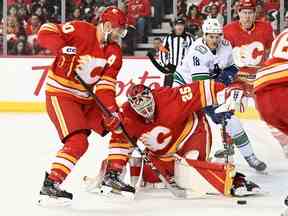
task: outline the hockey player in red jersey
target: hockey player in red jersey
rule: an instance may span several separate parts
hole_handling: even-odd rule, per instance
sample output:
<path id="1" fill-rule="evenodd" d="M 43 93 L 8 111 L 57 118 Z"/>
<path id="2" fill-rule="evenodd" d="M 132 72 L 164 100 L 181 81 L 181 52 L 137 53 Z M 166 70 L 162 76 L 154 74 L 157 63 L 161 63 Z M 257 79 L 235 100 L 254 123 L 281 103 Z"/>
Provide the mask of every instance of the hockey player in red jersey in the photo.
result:
<path id="1" fill-rule="evenodd" d="M 288 35 L 288 29 L 286 29 L 277 36 L 273 42 L 270 54 L 268 59 L 263 65 L 256 75 L 256 80 L 254 83 L 254 89 L 256 101 L 256 105 L 262 119 L 288 136 L 288 120 L 287 111 L 288 105 L 286 101 L 288 100 Z M 288 195 L 284 203 L 288 206 Z"/>
<path id="2" fill-rule="evenodd" d="M 243 87 L 245 96 L 249 97 L 253 96 L 252 90 L 253 88 L 253 83 L 257 69 L 262 62 L 267 58 L 274 36 L 273 30 L 271 24 L 267 22 L 255 20 L 256 16 L 256 0 L 240 0 L 238 10 L 239 20 L 231 23 L 224 26 L 224 36 L 231 44 L 233 48 L 233 55 L 234 63 L 240 68 L 236 82 Z M 240 135 L 238 140 L 244 141 L 241 143 L 234 142 L 237 147 L 242 149 L 240 152 L 249 164 L 253 164 L 254 167 L 259 167 L 255 169 L 262 171 L 266 169 L 266 163 L 258 161 L 256 154 L 254 154 L 251 144 L 244 145 L 249 142 L 247 135 L 245 133 L 246 137 L 241 138 Z M 224 150 L 216 152 L 215 157 L 222 157 Z"/>
<path id="3" fill-rule="evenodd" d="M 166 176 L 167 180 L 171 180 L 174 176 L 174 160 L 167 162 L 161 161 L 176 154 L 185 160 L 181 165 L 186 166 L 186 168 L 180 168 L 180 173 L 184 169 L 188 172 L 192 171 L 192 176 L 202 176 L 196 179 L 188 174 L 184 176 L 175 176 L 177 186 L 182 186 L 188 183 L 190 187 L 195 182 L 202 182 L 205 186 L 209 182 L 205 192 L 216 192 L 228 195 L 229 194 L 241 195 L 239 191 L 244 192 L 253 193 L 260 188 L 258 186 L 245 180 L 244 176 L 239 174 L 235 175 L 233 166 L 216 163 L 212 163 L 207 161 L 211 146 L 211 131 L 203 110 L 216 104 L 216 94 L 224 88 L 223 84 L 215 82 L 211 80 L 198 81 L 180 87 L 170 88 L 160 88 L 152 90 L 142 84 L 133 86 L 128 93 L 128 102 L 124 103 L 122 115 L 123 123 L 124 127 L 131 138 L 135 140 L 141 141 L 148 150 L 150 158 L 159 170 Z M 113 133 L 110 143 L 109 155 L 107 161 L 106 173 L 101 184 L 101 191 L 110 192 L 109 187 L 113 189 L 112 192 L 116 192 L 121 194 L 129 192 L 120 179 L 114 178 L 114 184 L 107 177 L 111 171 L 121 173 L 127 162 L 130 154 L 133 149 L 122 134 Z M 231 97 L 225 105 L 220 105 L 213 114 L 215 118 L 230 118 L 232 113 L 228 111 L 217 113 L 217 109 L 223 106 L 231 106 L 239 102 L 239 99 Z M 148 180 L 154 181 L 159 181 L 152 171 L 146 167 L 143 174 Z"/>
<path id="4" fill-rule="evenodd" d="M 73 196 L 72 194 L 61 189 L 59 186 L 69 174 L 77 162 L 86 151 L 88 147 L 88 137 L 92 130 L 102 136 L 108 133 L 108 129 L 116 129 L 119 123 L 118 108 L 115 100 L 116 78 L 119 71 L 122 65 L 122 56 L 121 49 L 118 44 L 113 41 L 125 35 L 126 27 L 126 16 L 122 11 L 115 7 L 108 7 L 100 16 L 99 22 L 97 26 L 81 21 L 73 21 L 62 24 L 55 24 L 49 23 L 42 25 L 38 33 L 38 41 L 41 46 L 47 48 L 53 52 L 56 56 L 49 72 L 46 87 L 46 109 L 51 120 L 54 124 L 58 132 L 60 139 L 64 145 L 58 152 L 54 158 L 50 172 L 46 174 L 44 183 L 40 192 L 40 198 L 39 203 L 45 205 L 45 201 L 60 202 L 64 204 L 69 203 Z M 114 115 L 108 118 L 103 115 L 87 91 L 76 78 L 76 72 L 88 86 L 92 89 L 102 102 Z"/>
<path id="5" fill-rule="evenodd" d="M 271 46 L 274 36 L 273 30 L 271 25 L 269 22 L 257 20 L 255 22 L 255 17 L 256 13 L 255 10 L 256 4 L 255 0 L 241 0 L 240 3 L 238 12 L 240 20 L 227 25 L 224 28 L 224 35 L 226 39 L 230 41 L 233 47 L 233 57 L 235 62 L 237 66 L 241 67 L 238 74 L 239 78 L 239 82 L 242 84 L 246 91 L 246 95 L 253 96 L 253 83 L 257 70 L 263 62 L 267 59 Z M 287 142 L 288 137 L 284 135 L 281 131 L 276 130 L 271 127 L 270 130 L 271 133 L 278 141 L 283 149 L 284 153 L 288 155 L 288 146 Z"/>

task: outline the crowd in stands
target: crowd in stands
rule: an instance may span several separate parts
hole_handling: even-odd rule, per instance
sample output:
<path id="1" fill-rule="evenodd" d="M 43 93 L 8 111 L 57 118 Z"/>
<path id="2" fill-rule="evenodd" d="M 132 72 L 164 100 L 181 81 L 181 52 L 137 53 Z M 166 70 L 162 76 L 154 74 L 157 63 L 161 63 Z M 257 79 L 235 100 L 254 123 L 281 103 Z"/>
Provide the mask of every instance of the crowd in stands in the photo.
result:
<path id="1" fill-rule="evenodd" d="M 152 28 L 161 28 L 161 23 L 165 14 L 171 14 L 173 11 L 173 0 L 122 0 L 119 4 L 118 0 L 66 0 L 66 21 L 75 20 L 85 20 L 92 23 L 96 23 L 99 15 L 106 6 L 113 5 L 118 5 L 127 13 L 129 25 L 129 29 L 127 37 L 123 41 L 123 46 L 124 54 L 132 56 L 137 43 L 147 42 L 147 37 L 151 32 Z M 7 16 L 7 28 L 8 54 L 15 55 L 50 55 L 49 51 L 39 47 L 36 40 L 37 32 L 43 23 L 48 22 L 61 23 L 61 0 L 7 0 L 8 9 Z M 227 21 L 226 0 L 177 0 L 177 16 L 185 18 L 188 32 L 192 34 L 194 38 L 201 36 L 201 26 L 204 20 L 208 17 L 216 18 L 225 25 Z M 270 21 L 276 33 L 278 33 L 279 25 L 279 0 L 257 0 L 257 19 Z M 232 20 L 237 20 L 237 9 L 239 2 L 238 0 L 232 0 Z M 2 39 L 3 22 L 0 27 L 0 40 Z M 288 12 L 285 17 L 286 24 L 288 27 Z M 0 42 L 0 52 L 2 48 L 2 43 Z M 2 7 L 0 15 L 2 21 Z"/>

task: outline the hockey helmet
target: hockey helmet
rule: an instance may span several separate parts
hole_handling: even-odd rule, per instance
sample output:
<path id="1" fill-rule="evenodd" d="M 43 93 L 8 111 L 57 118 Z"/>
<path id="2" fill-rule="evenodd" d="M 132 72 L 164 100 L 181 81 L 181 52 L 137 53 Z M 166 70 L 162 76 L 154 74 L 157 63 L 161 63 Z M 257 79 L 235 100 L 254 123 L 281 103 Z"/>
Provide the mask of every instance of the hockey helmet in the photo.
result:
<path id="1" fill-rule="evenodd" d="M 132 86 L 127 93 L 128 101 L 132 109 L 138 114 L 145 118 L 145 119 L 152 120 L 154 116 L 155 106 L 155 100 L 153 95 L 151 89 L 146 86 L 141 84 L 137 84 L 137 85 Z"/>
<path id="2" fill-rule="evenodd" d="M 255 9 L 256 7 L 256 0 L 240 0 L 238 10 L 245 9 Z"/>
<path id="3" fill-rule="evenodd" d="M 203 35 L 204 34 L 210 33 L 213 34 L 223 34 L 223 28 L 222 26 L 217 19 L 213 18 L 209 18 L 205 20 L 202 26 Z"/>
<path id="4" fill-rule="evenodd" d="M 127 28 L 127 18 L 124 12 L 118 8 L 114 6 L 109 6 L 111 7 L 107 7 L 102 13 L 99 18 L 99 21 L 102 23 L 109 22 L 111 23 L 113 28 L 118 28 L 122 29 L 123 33 L 122 31 L 120 34 L 123 39 L 127 33 L 126 26 Z"/>

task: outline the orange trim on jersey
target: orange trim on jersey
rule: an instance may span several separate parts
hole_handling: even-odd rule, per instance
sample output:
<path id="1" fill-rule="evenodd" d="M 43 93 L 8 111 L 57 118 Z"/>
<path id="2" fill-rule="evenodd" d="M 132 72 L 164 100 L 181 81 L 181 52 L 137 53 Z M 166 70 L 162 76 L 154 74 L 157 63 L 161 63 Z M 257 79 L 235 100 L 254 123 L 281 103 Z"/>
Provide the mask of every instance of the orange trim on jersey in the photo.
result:
<path id="1" fill-rule="evenodd" d="M 128 148 L 133 147 L 128 143 L 110 143 L 109 146 L 109 148 L 125 148 L 130 149 Z"/>
<path id="2" fill-rule="evenodd" d="M 71 75 L 73 67 L 75 60 L 76 56 L 74 55 L 72 58 L 69 68 L 69 70 L 67 74 L 68 77 Z"/>
<path id="3" fill-rule="evenodd" d="M 254 88 L 258 88 L 260 85 L 267 84 L 265 85 L 269 84 L 270 81 L 275 81 L 273 80 L 284 78 L 288 78 L 288 70 L 283 70 L 285 71 L 281 71 L 265 75 L 259 78 L 255 81 L 254 82 Z"/>
<path id="4" fill-rule="evenodd" d="M 175 160 L 175 157 L 171 156 L 167 157 L 161 157 L 160 155 L 159 159 L 162 161 L 166 162 L 170 162 Z"/>
<path id="5" fill-rule="evenodd" d="M 68 175 L 71 171 L 70 169 L 63 165 L 64 164 L 53 163 L 52 165 L 52 169 L 59 169 L 64 172 L 64 173 Z"/>
<path id="6" fill-rule="evenodd" d="M 199 88 L 200 92 L 201 104 L 203 108 L 206 107 L 206 99 L 205 92 L 204 81 L 199 81 Z"/>
<path id="7" fill-rule="evenodd" d="M 210 128 L 208 123 L 206 119 L 207 118 L 203 119 L 204 126 L 206 133 L 206 145 L 205 149 L 206 155 L 206 160 L 208 160 L 210 152 L 211 152 L 211 139 Z"/>
<path id="8" fill-rule="evenodd" d="M 253 25 L 251 29 L 250 30 L 246 30 L 241 24 L 239 21 L 240 28 L 244 31 L 248 33 L 249 32 L 251 32 L 255 30 L 256 28 L 256 26 L 254 22 Z"/>
<path id="9" fill-rule="evenodd" d="M 75 97 L 82 100 L 87 101 L 91 101 L 93 98 L 91 96 L 87 97 L 82 97 L 78 95 L 76 95 L 71 92 L 64 90 L 58 88 L 50 85 L 48 84 L 46 84 L 46 91 L 50 93 L 59 93 L 64 94 Z"/>
<path id="10" fill-rule="evenodd" d="M 58 152 L 56 156 L 56 157 L 60 157 L 65 159 L 69 161 L 70 162 L 75 165 L 78 160 L 74 157 L 70 155 L 63 152 Z"/>
<path id="11" fill-rule="evenodd" d="M 58 123 L 59 121 L 60 126 L 63 136 L 64 137 L 65 137 L 69 134 L 65 120 L 62 113 L 61 108 L 59 104 L 58 100 L 56 96 L 51 96 L 51 101 L 55 112 L 57 117 Z"/>
<path id="12" fill-rule="evenodd" d="M 105 90 L 109 90 L 116 91 L 116 90 L 115 86 L 108 85 L 104 84 L 99 84 L 101 85 L 96 85 L 96 91 Z"/>
<path id="13" fill-rule="evenodd" d="M 106 77 L 105 75 L 101 77 L 102 80 L 106 80 L 112 82 L 116 84 L 117 80 L 111 77 L 107 76 Z"/>
<path id="14" fill-rule="evenodd" d="M 39 32 L 44 30 L 49 31 L 50 31 L 54 32 L 59 33 L 59 31 L 56 25 L 51 23 L 48 23 L 44 24 L 40 27 Z"/>
<path id="15" fill-rule="evenodd" d="M 177 151 L 180 144 L 181 143 L 182 143 L 184 139 L 188 136 L 192 129 L 194 124 L 194 119 L 193 115 L 190 115 L 190 116 L 185 126 L 185 127 L 180 135 L 176 141 L 175 141 L 167 152 L 166 154 L 173 154 Z"/>
<path id="16" fill-rule="evenodd" d="M 217 104 L 217 98 L 215 92 L 215 82 L 216 81 L 212 80 L 210 82 L 210 89 L 212 97 L 213 104 Z"/>
<path id="17" fill-rule="evenodd" d="M 81 91 L 85 92 L 87 91 L 81 84 L 74 82 L 76 81 L 69 80 L 59 76 L 54 73 L 52 72 L 54 71 L 49 71 L 48 74 L 48 78 L 49 78 L 56 81 L 57 82 L 65 87 L 70 88 L 71 88 Z"/>
<path id="18" fill-rule="evenodd" d="M 107 160 L 123 160 L 127 161 L 129 158 L 130 157 L 126 155 L 114 154 L 112 155 L 108 155 Z"/>

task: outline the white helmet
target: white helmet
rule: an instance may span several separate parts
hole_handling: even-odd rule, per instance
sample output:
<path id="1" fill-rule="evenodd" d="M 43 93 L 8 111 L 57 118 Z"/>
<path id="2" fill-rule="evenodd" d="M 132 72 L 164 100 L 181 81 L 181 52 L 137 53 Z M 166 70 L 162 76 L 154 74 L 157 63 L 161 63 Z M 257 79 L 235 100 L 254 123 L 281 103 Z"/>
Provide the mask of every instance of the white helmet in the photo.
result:
<path id="1" fill-rule="evenodd" d="M 217 19 L 213 18 L 207 18 L 204 22 L 202 26 L 203 35 L 204 34 L 210 33 L 217 34 L 223 34 L 223 28 L 222 26 Z"/>

